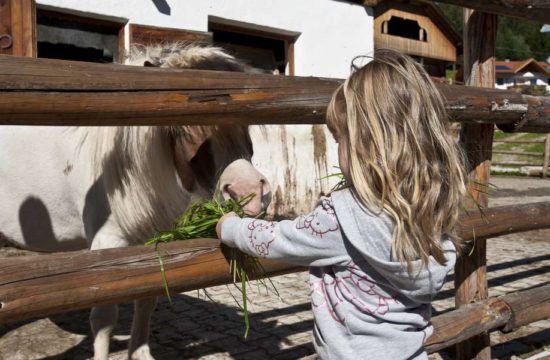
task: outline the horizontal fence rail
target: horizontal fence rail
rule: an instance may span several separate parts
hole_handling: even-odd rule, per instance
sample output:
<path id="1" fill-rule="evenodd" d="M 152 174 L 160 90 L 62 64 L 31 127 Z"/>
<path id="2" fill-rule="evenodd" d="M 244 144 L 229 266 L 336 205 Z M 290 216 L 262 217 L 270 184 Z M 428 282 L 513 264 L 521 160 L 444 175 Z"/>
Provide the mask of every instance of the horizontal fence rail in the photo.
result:
<path id="1" fill-rule="evenodd" d="M 528 144 L 543 144 L 547 141 L 543 140 L 503 140 L 495 140 L 497 139 L 493 140 L 493 143 L 509 143 Z"/>
<path id="2" fill-rule="evenodd" d="M 515 162 L 493 161 L 492 160 L 491 165 L 496 166 L 506 166 L 525 167 L 541 167 L 545 165 L 541 162 L 537 163 L 529 162 L 531 163 L 523 162 Z"/>
<path id="3" fill-rule="evenodd" d="M 250 74 L 212 71 L 150 68 L 108 64 L 98 64 L 58 60 L 0 56 L 0 125 L 62 125 L 66 126 L 165 125 L 208 125 L 224 123 L 263 124 L 324 123 L 327 103 L 342 80 L 307 77 L 288 77 L 263 74 Z M 550 98 L 524 95 L 511 91 L 442 84 L 436 84 L 445 100 L 450 120 L 457 122 L 494 123 L 511 131 L 550 132 Z"/>
<path id="4" fill-rule="evenodd" d="M 61 253 L 56 254 L 2 259 L 0 266 L 0 323 L 19 321 L 32 317 L 49 315 L 111 303 L 118 303 L 134 299 L 164 294 L 163 284 L 155 251 L 152 247 L 127 247 L 127 248 Z M 202 240 L 178 241 L 160 246 L 169 286 L 172 291 L 188 291 L 232 282 L 232 277 L 228 272 L 228 263 L 217 240 L 206 239 Z M 484 215 L 475 212 L 462 216 L 458 233 L 465 241 L 476 238 L 489 237 L 535 229 L 550 227 L 550 201 L 523 205 L 498 207 L 484 210 Z M 302 270 L 304 268 L 272 261 L 263 261 L 265 277 Z"/>
<path id="5" fill-rule="evenodd" d="M 550 285 L 545 285 L 540 287 L 474 303 L 433 318 L 434 333 L 427 341 L 425 345 L 426 350 L 430 353 L 436 352 L 455 344 L 459 343 L 476 335 L 498 329 L 510 331 L 533 322 L 550 318 Z"/>
<path id="6" fill-rule="evenodd" d="M 513 151 L 509 151 L 493 150 L 492 153 L 495 154 L 505 154 L 521 156 L 526 156 L 543 157 L 544 155 L 544 153 L 540 152 L 529 152 Z"/>

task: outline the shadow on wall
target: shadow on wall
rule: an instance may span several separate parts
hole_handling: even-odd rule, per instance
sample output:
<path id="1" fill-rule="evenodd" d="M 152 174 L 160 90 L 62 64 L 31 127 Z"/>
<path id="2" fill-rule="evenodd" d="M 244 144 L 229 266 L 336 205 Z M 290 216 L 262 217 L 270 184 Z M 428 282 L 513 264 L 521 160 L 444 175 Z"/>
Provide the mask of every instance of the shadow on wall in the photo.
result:
<path id="1" fill-rule="evenodd" d="M 38 251 L 54 251 L 77 250 L 82 249 L 87 247 L 87 242 L 80 238 L 72 240 L 64 239 L 61 243 L 56 236 L 49 211 L 43 201 L 37 197 L 31 196 L 26 198 L 19 208 L 19 221 L 24 241 L 27 249 Z M 83 221 L 86 238 L 93 239 L 98 231 L 106 222 L 111 212 L 101 176 L 95 181 L 86 194 L 83 212 Z M 0 234 L 0 245 L 2 241 L 2 237 Z"/>
<path id="2" fill-rule="evenodd" d="M 50 215 L 46 206 L 41 199 L 32 196 L 27 198 L 26 198 L 19 208 L 19 221 L 24 241 L 29 249 L 38 251 L 50 248 L 54 249 L 58 247 L 56 237 L 54 232 Z"/>
<path id="3" fill-rule="evenodd" d="M 171 15 L 171 9 L 169 5 L 166 0 L 152 0 L 152 1 L 157 9 L 161 14 L 167 15 Z"/>
<path id="4" fill-rule="evenodd" d="M 86 241 L 82 238 L 64 239 L 61 243 L 55 234 L 50 214 L 45 204 L 40 198 L 33 196 L 28 196 L 19 207 L 19 223 L 24 243 L 23 248 L 28 250 L 45 252 L 58 251 L 64 251 L 77 250 L 86 248 Z"/>

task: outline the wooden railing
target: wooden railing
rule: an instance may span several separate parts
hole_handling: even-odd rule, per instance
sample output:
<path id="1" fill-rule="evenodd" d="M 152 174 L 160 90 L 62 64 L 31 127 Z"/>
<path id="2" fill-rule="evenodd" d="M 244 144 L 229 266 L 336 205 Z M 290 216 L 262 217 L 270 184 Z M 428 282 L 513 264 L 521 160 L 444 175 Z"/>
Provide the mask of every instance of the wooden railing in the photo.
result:
<path id="1" fill-rule="evenodd" d="M 333 92 L 342 80 L 310 77 L 296 77 L 195 70 L 183 70 L 136 67 L 112 64 L 98 64 L 68 61 L 6 56 L 0 56 L 0 125 L 108 126 L 117 125 L 204 125 L 236 123 L 242 124 L 317 124 L 325 122 L 326 108 Z M 437 85 L 444 98 L 450 121 L 477 124 L 496 124 L 514 131 L 550 132 L 550 98 L 524 95 L 511 91 L 442 84 Z"/>

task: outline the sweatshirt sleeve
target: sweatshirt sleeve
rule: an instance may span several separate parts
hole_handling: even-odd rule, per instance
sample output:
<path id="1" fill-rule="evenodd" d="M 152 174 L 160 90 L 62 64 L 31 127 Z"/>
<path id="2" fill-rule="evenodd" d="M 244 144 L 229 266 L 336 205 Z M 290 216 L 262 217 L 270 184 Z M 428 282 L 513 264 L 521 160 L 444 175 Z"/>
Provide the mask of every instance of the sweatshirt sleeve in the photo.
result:
<path id="1" fill-rule="evenodd" d="M 234 247 L 252 256 L 271 259 L 278 259 L 291 263 L 304 266 L 326 266 L 341 263 L 349 259 L 343 240 L 341 231 L 330 198 L 322 198 L 321 203 L 313 212 L 299 217 L 294 220 L 287 220 L 275 222 L 249 218 L 240 218 L 236 217 L 230 218 L 223 222 L 221 232 L 221 241 L 230 247 Z"/>

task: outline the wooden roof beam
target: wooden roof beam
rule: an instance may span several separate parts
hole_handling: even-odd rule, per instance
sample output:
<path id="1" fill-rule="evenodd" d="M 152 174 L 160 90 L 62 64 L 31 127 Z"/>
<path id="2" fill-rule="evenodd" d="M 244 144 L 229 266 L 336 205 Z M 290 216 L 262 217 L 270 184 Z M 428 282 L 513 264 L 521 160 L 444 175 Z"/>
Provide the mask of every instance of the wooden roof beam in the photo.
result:
<path id="1" fill-rule="evenodd" d="M 550 2 L 546 0 L 437 0 L 440 2 L 495 14 L 520 18 L 546 23 L 550 22 Z M 373 7 L 377 6 L 383 0 L 363 0 L 363 6 Z M 400 2 L 407 3 L 411 0 L 393 0 Z M 431 3 L 436 1 L 429 0 Z"/>

